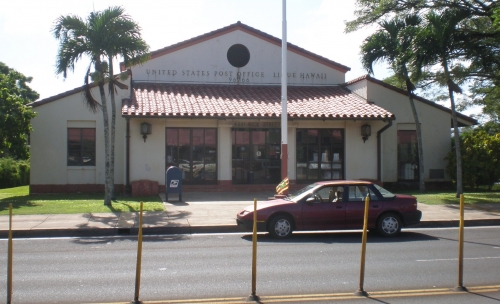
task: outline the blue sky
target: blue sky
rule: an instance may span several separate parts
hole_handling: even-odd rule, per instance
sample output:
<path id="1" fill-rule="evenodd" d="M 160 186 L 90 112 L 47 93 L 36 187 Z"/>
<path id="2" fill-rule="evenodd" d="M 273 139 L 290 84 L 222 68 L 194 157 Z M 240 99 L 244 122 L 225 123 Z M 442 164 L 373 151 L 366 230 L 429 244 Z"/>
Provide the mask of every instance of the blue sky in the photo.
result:
<path id="1" fill-rule="evenodd" d="M 57 40 L 52 36 L 51 29 L 55 20 L 62 15 L 75 14 L 84 18 L 93 10 L 102 10 L 110 6 L 123 6 L 128 14 L 141 26 L 143 37 L 153 51 L 196 36 L 221 28 L 239 21 L 281 39 L 282 27 L 282 0 L 162 0 L 121 1 L 107 0 L 92 1 L 36 0 L 11 0 L 2 2 L 0 10 L 0 61 L 26 75 L 34 78 L 30 86 L 39 93 L 41 98 L 46 98 L 82 85 L 88 61 L 81 60 L 74 72 L 69 74 L 66 80 L 56 75 L 54 66 L 58 45 Z M 287 0 L 287 37 L 289 42 L 344 65 L 351 67 L 351 71 L 347 73 L 346 80 L 356 78 L 366 73 L 361 66 L 359 58 L 359 47 L 362 42 L 375 28 L 370 28 L 348 34 L 344 33 L 344 21 L 354 19 L 354 0 Z M 375 70 L 375 77 L 381 79 L 389 75 L 384 65 L 378 65 Z"/>

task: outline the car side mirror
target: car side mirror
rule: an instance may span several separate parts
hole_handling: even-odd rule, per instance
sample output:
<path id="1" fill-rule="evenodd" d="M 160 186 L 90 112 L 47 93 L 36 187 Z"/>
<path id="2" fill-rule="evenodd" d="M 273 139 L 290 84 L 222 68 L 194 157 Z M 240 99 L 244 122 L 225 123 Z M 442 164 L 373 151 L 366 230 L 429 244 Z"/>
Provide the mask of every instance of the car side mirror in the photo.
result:
<path id="1" fill-rule="evenodd" d="M 306 203 L 311 204 L 316 202 L 316 198 L 313 196 L 310 197 L 306 199 Z"/>

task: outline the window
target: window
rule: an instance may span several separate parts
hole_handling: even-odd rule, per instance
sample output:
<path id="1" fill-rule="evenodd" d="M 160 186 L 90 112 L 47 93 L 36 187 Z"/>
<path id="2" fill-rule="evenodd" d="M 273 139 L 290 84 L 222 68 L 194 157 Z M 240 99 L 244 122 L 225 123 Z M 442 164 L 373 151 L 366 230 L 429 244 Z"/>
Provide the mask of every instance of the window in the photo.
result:
<path id="1" fill-rule="evenodd" d="M 418 168 L 419 164 L 418 159 L 418 149 L 416 135 L 416 131 L 413 130 L 409 131 L 398 130 L 398 135 L 398 180 L 419 180 L 419 172 Z"/>
<path id="2" fill-rule="evenodd" d="M 96 153 L 95 138 L 95 128 L 68 128 L 68 151 L 67 166 L 95 166 Z"/>
<path id="3" fill-rule="evenodd" d="M 297 173 L 296 180 L 304 182 L 308 182 L 316 180 L 344 179 L 344 131 L 341 129 L 298 129 L 296 135 L 296 148 L 297 146 L 296 159 Z"/>
<path id="4" fill-rule="evenodd" d="M 215 184 L 217 177 L 217 166 L 216 162 L 217 156 L 217 144 L 216 129 L 212 128 L 166 128 L 166 170 L 171 166 L 177 166 L 182 172 L 183 178 L 183 182 L 187 184 Z"/>
<path id="5" fill-rule="evenodd" d="M 249 51 L 247 47 L 241 44 L 235 44 L 230 47 L 227 52 L 227 58 L 229 63 L 233 66 L 237 68 L 239 68 L 243 67 L 247 65 L 250 59 L 250 55 Z"/>
<path id="6" fill-rule="evenodd" d="M 363 201 L 365 200 L 367 195 L 371 196 L 370 197 L 370 201 L 378 200 L 378 198 L 375 194 L 368 186 L 364 185 L 359 185 L 355 186 L 349 186 L 349 201 Z"/>

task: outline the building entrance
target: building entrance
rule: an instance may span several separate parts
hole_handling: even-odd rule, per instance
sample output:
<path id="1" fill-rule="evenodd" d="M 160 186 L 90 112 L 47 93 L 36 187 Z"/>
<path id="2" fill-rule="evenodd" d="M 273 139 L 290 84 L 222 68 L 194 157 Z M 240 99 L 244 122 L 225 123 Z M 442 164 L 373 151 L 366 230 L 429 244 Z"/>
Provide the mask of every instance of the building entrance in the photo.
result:
<path id="1" fill-rule="evenodd" d="M 231 133 L 232 139 L 232 178 L 233 184 L 279 184 L 281 177 L 281 129 L 240 129 L 234 128 Z"/>

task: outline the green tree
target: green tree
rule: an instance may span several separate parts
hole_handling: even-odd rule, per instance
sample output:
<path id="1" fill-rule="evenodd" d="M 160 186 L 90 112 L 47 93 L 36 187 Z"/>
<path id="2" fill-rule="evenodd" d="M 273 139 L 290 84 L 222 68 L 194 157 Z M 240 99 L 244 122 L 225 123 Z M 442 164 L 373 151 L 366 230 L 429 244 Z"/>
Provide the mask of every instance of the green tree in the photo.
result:
<path id="1" fill-rule="evenodd" d="M 489 80 L 481 79 L 477 79 L 474 83 L 470 90 L 472 94 L 473 100 L 473 104 L 482 106 L 482 112 L 490 117 L 491 120 L 495 122 L 500 122 L 500 81 Z"/>
<path id="2" fill-rule="evenodd" d="M 413 94 L 415 87 L 410 78 L 410 74 L 408 69 L 408 65 L 411 61 L 413 57 L 412 42 L 416 34 L 416 30 L 422 20 L 417 15 L 410 15 L 403 18 L 396 17 L 389 21 L 384 21 L 379 23 L 380 29 L 369 37 L 365 39 L 361 47 L 362 62 L 363 66 L 369 73 L 373 74 L 373 64 L 378 61 L 386 61 L 390 64 L 396 78 L 405 83 L 409 101 L 415 123 L 418 146 L 419 170 L 419 188 L 421 193 L 425 191 L 424 175 L 425 173 L 421 128 L 417 111 L 414 103 Z"/>
<path id="3" fill-rule="evenodd" d="M 29 121 L 36 116 L 32 109 L 28 104 L 35 101 L 39 97 L 38 93 L 31 89 L 28 85 L 31 81 L 33 77 L 28 77 L 0 62 L 0 157 L 12 157 L 25 160 L 29 158 L 29 150 L 27 144 L 29 132 L 33 130 Z"/>
<path id="4" fill-rule="evenodd" d="M 395 15 L 419 14 L 431 11 L 435 12 L 450 9 L 469 11 L 471 18 L 485 18 L 492 19 L 496 16 L 500 16 L 499 3 L 495 0 L 478 1 L 462 0 L 413 0 L 409 1 L 391 0 L 356 0 L 356 9 L 354 13 L 356 19 L 346 22 L 346 32 L 350 32 L 355 31 L 363 27 L 371 25 L 386 19 L 391 19 Z M 471 34 L 476 34 L 482 37 L 483 31 L 471 28 Z"/>
<path id="5" fill-rule="evenodd" d="M 436 64 L 441 64 L 445 82 L 448 87 L 448 92 L 451 105 L 453 126 L 454 131 L 457 174 L 456 182 L 457 190 L 457 197 L 463 193 L 462 174 L 462 167 L 460 143 L 456 109 L 454 93 L 462 93 L 461 88 L 453 81 L 450 67 L 456 59 L 461 59 L 462 55 L 457 47 L 460 43 L 461 39 L 461 34 L 458 30 L 460 23 L 470 16 L 469 11 L 453 10 L 447 10 L 438 14 L 432 11 L 428 13 L 425 17 L 427 23 L 419 32 L 414 46 L 416 55 L 415 61 L 419 71 L 422 66 L 430 67 Z"/>
<path id="6" fill-rule="evenodd" d="M 124 9 L 120 7 L 111 7 L 102 11 L 90 13 L 85 21 L 78 16 L 74 15 L 62 16 L 57 19 L 53 28 L 54 37 L 59 40 L 59 49 L 56 62 L 56 73 L 66 77 L 68 69 L 73 71 L 75 65 L 81 57 L 85 56 L 89 57 L 91 62 L 85 76 L 85 101 L 91 111 L 96 112 L 102 108 L 103 117 L 105 148 L 105 192 L 104 205 L 111 205 L 111 201 L 114 197 L 114 164 L 116 107 L 115 96 L 115 86 L 123 89 L 127 87 L 118 81 L 118 77 L 113 74 L 113 62 L 114 58 L 120 57 L 124 60 L 125 66 L 141 63 L 147 59 L 149 48 L 141 36 L 138 24 L 133 21 L 130 16 L 125 14 Z M 100 103 L 92 96 L 89 78 L 93 82 L 97 84 L 100 96 Z M 105 88 L 106 83 L 108 85 L 111 107 L 111 124 L 109 118 Z"/>
<path id="7" fill-rule="evenodd" d="M 455 72 L 455 81 L 461 79 L 475 79 L 476 88 L 483 88 L 487 90 L 500 85 L 500 54 L 498 46 L 500 45 L 500 2 L 493 0 L 481 1 L 459 0 L 413 0 L 409 1 L 389 0 L 382 1 L 376 0 L 357 0 L 355 14 L 356 18 L 346 23 L 346 32 L 351 32 L 378 22 L 391 19 L 395 16 L 404 16 L 408 14 L 416 14 L 423 15 L 432 12 L 439 15 L 447 11 L 460 11 L 466 14 L 467 18 L 461 21 L 461 26 L 457 31 L 461 34 L 455 36 L 455 53 L 461 55 L 461 59 L 467 68 Z M 492 98 L 485 113 L 489 115 L 489 110 L 493 107 L 497 107 L 496 103 L 500 103 L 500 98 L 495 102 Z M 471 103 L 482 106 L 482 96 L 478 95 Z"/>
<path id="8" fill-rule="evenodd" d="M 490 191 L 495 183 L 500 179 L 500 133 L 492 134 L 488 134 L 488 128 L 481 127 L 461 134 L 462 159 L 464 164 L 463 169 L 463 177 L 464 183 L 472 189 L 476 189 L 482 185 L 487 185 Z M 446 158 L 448 160 L 447 171 L 451 176 L 456 176 L 456 159 L 455 152 L 451 151 Z"/>

